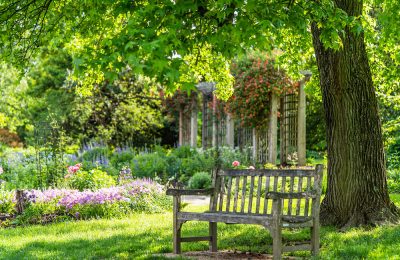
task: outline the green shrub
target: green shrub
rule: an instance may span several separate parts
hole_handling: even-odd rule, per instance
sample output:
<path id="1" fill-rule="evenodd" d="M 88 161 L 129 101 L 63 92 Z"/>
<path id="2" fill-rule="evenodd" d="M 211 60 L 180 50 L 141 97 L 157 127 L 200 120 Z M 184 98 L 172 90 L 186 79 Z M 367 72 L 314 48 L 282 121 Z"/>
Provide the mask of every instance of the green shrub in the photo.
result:
<path id="1" fill-rule="evenodd" d="M 99 169 L 93 169 L 89 171 L 80 170 L 67 179 L 67 184 L 72 188 L 77 189 L 81 191 L 88 189 L 93 190 L 114 186 L 117 184 L 113 177 L 109 175 L 105 172 Z"/>
<path id="2" fill-rule="evenodd" d="M 110 161 L 111 165 L 116 168 L 121 168 L 124 166 L 128 166 L 132 160 L 135 156 L 134 152 L 130 149 L 125 151 L 120 152 L 116 152 L 111 156 Z"/>
<path id="3" fill-rule="evenodd" d="M 106 218 L 121 217 L 125 215 L 130 211 L 128 202 L 121 201 L 119 202 L 115 202 L 111 203 L 107 202 L 102 204 L 94 204 L 76 205 L 70 210 L 66 213 L 72 217 L 79 219 L 102 218 Z"/>
<path id="4" fill-rule="evenodd" d="M 9 191 L 5 189 L 5 185 L 3 183 L 0 187 L 0 213 L 3 214 L 13 214 L 15 210 L 14 191 Z"/>
<path id="5" fill-rule="evenodd" d="M 177 157 L 180 158 L 188 158 L 196 155 L 197 153 L 196 149 L 194 149 L 189 146 L 181 146 L 177 148 L 172 150 L 172 154 Z"/>
<path id="6" fill-rule="evenodd" d="M 167 167 L 167 163 L 165 157 L 157 153 L 150 153 L 148 154 L 140 154 L 136 155 L 132 161 L 131 165 L 131 169 L 134 175 L 140 178 L 146 177 L 147 178 L 153 178 L 158 177 L 164 179 Z"/>
<path id="7" fill-rule="evenodd" d="M 186 158 L 182 159 L 182 161 L 179 180 L 182 182 L 187 183 L 188 180 L 197 172 L 210 172 L 215 166 L 215 160 L 213 157 L 206 153 L 199 153 L 194 156 L 189 158 Z"/>
<path id="8" fill-rule="evenodd" d="M 82 154 L 82 159 L 85 161 L 94 162 L 104 158 L 108 159 L 111 155 L 112 154 L 109 148 L 107 147 L 96 147 L 86 151 Z"/>
<path id="9" fill-rule="evenodd" d="M 211 187 L 211 177 L 209 173 L 205 172 L 197 172 L 190 178 L 189 183 L 189 188 L 194 189 L 203 189 Z"/>
<path id="10" fill-rule="evenodd" d="M 232 168 L 232 162 L 235 161 L 239 161 L 242 166 L 246 166 L 253 165 L 253 164 L 250 159 L 249 151 L 245 151 L 241 152 L 240 150 L 227 147 L 221 147 L 220 149 L 220 153 L 221 165 L 223 169 L 227 169 Z"/>
<path id="11" fill-rule="evenodd" d="M 387 177 L 387 179 L 388 189 L 390 193 L 400 193 L 400 169 L 394 170 L 390 170 L 390 168 L 387 172 L 388 179 Z"/>
<path id="12" fill-rule="evenodd" d="M 19 225 L 35 224 L 46 223 L 52 221 L 57 217 L 57 213 L 60 213 L 60 207 L 58 207 L 55 199 L 51 201 L 45 202 L 29 203 L 24 209 L 23 213 L 17 217 L 16 222 Z"/>

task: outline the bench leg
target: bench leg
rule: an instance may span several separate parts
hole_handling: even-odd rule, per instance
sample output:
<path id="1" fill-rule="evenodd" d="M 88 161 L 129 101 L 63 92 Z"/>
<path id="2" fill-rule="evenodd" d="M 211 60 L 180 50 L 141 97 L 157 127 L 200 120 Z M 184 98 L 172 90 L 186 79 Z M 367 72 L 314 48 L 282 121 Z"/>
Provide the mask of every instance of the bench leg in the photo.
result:
<path id="1" fill-rule="evenodd" d="M 319 229 L 319 225 L 317 225 L 315 226 L 310 228 L 311 234 L 311 252 L 313 256 L 317 256 L 319 254 L 320 240 Z"/>
<path id="2" fill-rule="evenodd" d="M 280 225 L 275 225 L 273 229 L 274 229 L 272 233 L 273 245 L 273 259 L 276 260 L 280 260 L 282 256 L 282 230 Z"/>
<path id="3" fill-rule="evenodd" d="M 173 253 L 176 254 L 180 254 L 181 252 L 181 230 L 182 224 L 177 222 L 178 221 L 174 221 L 173 234 Z"/>
<path id="4" fill-rule="evenodd" d="M 209 222 L 209 235 L 211 238 L 210 242 L 209 243 L 209 248 L 210 252 L 217 252 L 217 223 L 215 222 Z"/>

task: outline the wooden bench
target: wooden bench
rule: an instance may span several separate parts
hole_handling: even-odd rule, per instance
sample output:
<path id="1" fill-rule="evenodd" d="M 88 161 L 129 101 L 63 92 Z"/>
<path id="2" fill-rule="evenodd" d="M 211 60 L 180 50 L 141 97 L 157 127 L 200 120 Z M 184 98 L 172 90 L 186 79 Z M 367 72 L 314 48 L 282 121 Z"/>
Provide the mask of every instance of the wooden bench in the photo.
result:
<path id="1" fill-rule="evenodd" d="M 176 255 L 181 253 L 181 242 L 209 241 L 210 251 L 217 252 L 217 222 L 237 224 L 259 224 L 270 230 L 273 241 L 273 259 L 281 259 L 282 252 L 304 250 L 311 250 L 312 255 L 317 255 L 319 251 L 319 213 L 323 165 L 317 165 L 315 169 L 237 170 L 229 170 L 213 173 L 213 188 L 201 190 L 167 189 L 167 194 L 173 196 L 173 251 Z M 311 242 L 306 244 L 282 247 L 282 227 L 289 228 L 307 227 L 311 228 Z M 210 195 L 209 211 L 200 213 L 196 212 L 181 212 L 181 197 L 185 195 Z M 199 237 L 181 237 L 181 226 L 188 221 L 209 221 L 209 236 Z"/>

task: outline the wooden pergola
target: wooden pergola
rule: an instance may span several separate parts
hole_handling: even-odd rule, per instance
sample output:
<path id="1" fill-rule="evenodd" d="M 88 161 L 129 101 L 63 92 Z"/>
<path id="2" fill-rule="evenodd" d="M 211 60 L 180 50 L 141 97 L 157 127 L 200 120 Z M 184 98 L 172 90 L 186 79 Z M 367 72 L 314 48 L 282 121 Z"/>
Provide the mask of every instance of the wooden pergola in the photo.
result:
<path id="1" fill-rule="evenodd" d="M 306 95 L 304 90 L 304 86 L 311 76 L 309 71 L 303 72 L 304 78 L 298 82 L 299 86 L 298 93 L 286 94 L 280 97 L 275 94 L 271 94 L 270 104 L 271 108 L 268 120 L 268 124 L 255 128 L 241 126 L 240 122 L 233 119 L 230 115 L 225 113 L 221 115 L 221 111 L 217 111 L 217 99 L 213 93 L 215 89 L 215 83 L 211 82 L 202 82 L 197 85 L 197 94 L 192 95 L 190 107 L 185 112 L 182 108 L 179 114 L 179 146 L 186 145 L 193 147 L 198 147 L 198 125 L 199 101 L 201 101 L 201 120 L 202 124 L 201 131 L 201 147 L 205 149 L 218 146 L 238 147 L 241 149 L 247 149 L 251 148 L 251 152 L 254 162 L 277 164 L 278 150 L 278 143 L 280 151 L 280 163 L 284 165 L 290 163 L 295 160 L 300 167 L 306 164 Z"/>

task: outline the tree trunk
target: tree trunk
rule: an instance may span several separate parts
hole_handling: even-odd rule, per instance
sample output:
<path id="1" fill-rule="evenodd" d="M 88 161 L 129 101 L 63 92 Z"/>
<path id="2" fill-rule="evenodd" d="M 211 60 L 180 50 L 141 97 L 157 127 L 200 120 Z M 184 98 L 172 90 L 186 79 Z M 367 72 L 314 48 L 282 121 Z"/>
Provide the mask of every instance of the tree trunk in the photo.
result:
<path id="1" fill-rule="evenodd" d="M 328 185 L 326 195 L 321 206 L 321 219 L 323 223 L 343 227 L 371 224 L 376 224 L 386 221 L 395 221 L 399 215 L 399 211 L 390 200 L 387 188 L 385 162 L 380 120 L 375 92 L 362 33 L 357 35 L 353 33 L 347 28 L 342 36 L 343 48 L 339 50 L 325 49 L 320 40 L 320 31 L 314 22 L 312 28 L 313 40 L 320 76 L 320 82 L 323 98 L 327 130 L 328 158 Z M 363 1 L 345 0 L 335 0 L 336 5 L 352 16 L 358 16 L 362 14 Z"/>

